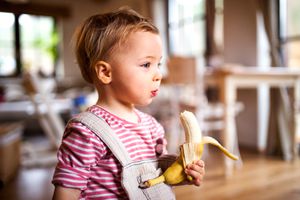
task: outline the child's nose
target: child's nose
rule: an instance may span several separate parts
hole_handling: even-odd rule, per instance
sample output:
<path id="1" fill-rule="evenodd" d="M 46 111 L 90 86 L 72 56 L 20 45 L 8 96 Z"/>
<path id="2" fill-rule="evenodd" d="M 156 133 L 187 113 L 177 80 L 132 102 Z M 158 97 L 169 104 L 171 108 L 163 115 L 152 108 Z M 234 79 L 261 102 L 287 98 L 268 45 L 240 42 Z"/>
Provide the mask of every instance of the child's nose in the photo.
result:
<path id="1" fill-rule="evenodd" d="M 157 69 L 154 75 L 153 80 L 156 81 L 161 81 L 162 79 L 162 74 L 160 70 L 158 69 Z"/>

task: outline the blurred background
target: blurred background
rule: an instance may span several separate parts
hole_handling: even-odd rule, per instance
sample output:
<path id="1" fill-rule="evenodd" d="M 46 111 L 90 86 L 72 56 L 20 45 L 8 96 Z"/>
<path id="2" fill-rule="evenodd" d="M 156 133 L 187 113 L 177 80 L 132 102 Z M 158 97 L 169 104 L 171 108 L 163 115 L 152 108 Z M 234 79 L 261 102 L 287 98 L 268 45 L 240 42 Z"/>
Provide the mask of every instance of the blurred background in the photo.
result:
<path id="1" fill-rule="evenodd" d="M 203 158 L 207 163 L 207 175 L 202 187 L 180 186 L 175 189 L 178 199 L 300 199 L 300 172 L 299 168 L 300 118 L 300 1 L 294 0 L 127 0 L 120 1 L 115 0 L 0 0 L 0 189 L 0 199 L 51 199 L 54 188 L 51 181 L 56 161 L 56 153 L 66 122 L 75 114 L 96 102 L 97 98 L 94 88 L 83 81 L 73 53 L 72 36 L 78 25 L 91 15 L 110 11 L 127 5 L 145 16 L 151 18 L 160 31 L 164 46 L 162 70 L 163 79 L 159 95 L 149 107 L 140 109 L 155 116 L 165 127 L 169 153 L 178 153 L 178 146 L 184 142 L 184 135 L 178 116 L 181 111 L 190 110 L 196 114 L 203 133 L 214 137 L 242 159 L 237 162 L 231 162 L 226 159 L 213 147 L 206 147 Z"/>

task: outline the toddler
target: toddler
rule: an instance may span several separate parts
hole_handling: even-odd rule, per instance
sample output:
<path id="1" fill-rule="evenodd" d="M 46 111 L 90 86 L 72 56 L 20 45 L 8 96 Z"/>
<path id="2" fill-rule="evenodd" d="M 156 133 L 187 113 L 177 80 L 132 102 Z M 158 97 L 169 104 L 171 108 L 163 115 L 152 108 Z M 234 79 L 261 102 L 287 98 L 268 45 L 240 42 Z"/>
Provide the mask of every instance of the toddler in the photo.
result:
<path id="1" fill-rule="evenodd" d="M 146 18 L 129 8 L 122 8 L 113 12 L 91 16 L 85 21 L 76 33 L 75 50 L 77 61 L 84 79 L 95 87 L 98 93 L 99 97 L 95 105 L 88 107 L 87 111 L 102 118 L 109 126 L 117 136 L 127 151 L 131 159 L 135 161 L 141 161 L 151 159 L 156 159 L 162 155 L 167 153 L 163 127 L 151 116 L 138 110 L 134 106 L 147 106 L 158 94 L 162 75 L 160 71 L 160 64 L 162 57 L 162 44 L 158 29 Z M 70 120 L 66 127 L 58 154 L 58 161 L 52 182 L 55 186 L 53 199 L 129 199 L 128 195 L 122 184 L 122 165 L 104 142 L 88 127 L 82 123 Z M 192 185 L 200 186 L 204 175 L 204 161 L 196 161 L 188 166 L 185 173 L 193 177 Z"/>

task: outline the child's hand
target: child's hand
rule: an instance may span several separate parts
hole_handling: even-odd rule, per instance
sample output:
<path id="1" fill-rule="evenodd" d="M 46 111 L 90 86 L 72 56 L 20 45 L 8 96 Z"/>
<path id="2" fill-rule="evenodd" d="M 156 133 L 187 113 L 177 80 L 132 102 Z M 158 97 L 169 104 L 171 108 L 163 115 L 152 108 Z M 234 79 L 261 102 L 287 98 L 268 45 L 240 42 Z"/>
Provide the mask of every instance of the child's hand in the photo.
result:
<path id="1" fill-rule="evenodd" d="M 205 173 L 205 166 L 204 161 L 200 160 L 196 161 L 195 161 L 191 164 L 187 165 L 186 170 L 185 168 L 185 173 L 193 178 L 192 183 L 196 186 L 200 186 L 202 184 Z"/>

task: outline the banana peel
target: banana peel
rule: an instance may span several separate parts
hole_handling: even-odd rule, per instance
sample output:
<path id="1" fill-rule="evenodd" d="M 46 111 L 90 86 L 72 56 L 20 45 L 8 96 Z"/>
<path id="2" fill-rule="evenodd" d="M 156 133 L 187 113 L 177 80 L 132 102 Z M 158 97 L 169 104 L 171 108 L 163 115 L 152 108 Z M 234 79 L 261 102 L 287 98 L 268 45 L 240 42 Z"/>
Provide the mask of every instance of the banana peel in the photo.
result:
<path id="1" fill-rule="evenodd" d="M 185 143 L 180 146 L 180 155 L 176 161 L 169 167 L 166 170 L 163 174 L 156 178 L 147 181 L 143 183 L 143 187 L 150 187 L 163 182 L 170 185 L 174 185 L 179 184 L 186 180 L 192 181 L 192 177 L 186 175 L 185 170 L 186 166 L 190 164 L 196 160 L 200 160 L 204 149 L 204 144 L 211 144 L 219 148 L 225 155 L 234 160 L 238 160 L 238 157 L 234 155 L 221 145 L 217 140 L 213 138 L 208 136 L 202 137 L 202 133 L 198 123 L 197 119 L 193 113 L 188 111 L 183 111 L 185 112 L 180 113 L 180 118 L 185 134 Z"/>
<path id="2" fill-rule="evenodd" d="M 169 167 L 166 170 L 163 174 L 156 178 L 148 180 L 141 185 L 143 187 L 150 187 L 160 183 L 165 182 L 170 185 L 175 185 L 180 183 L 187 179 L 187 175 L 184 173 L 183 162 L 182 158 L 180 155 L 175 162 Z"/>

